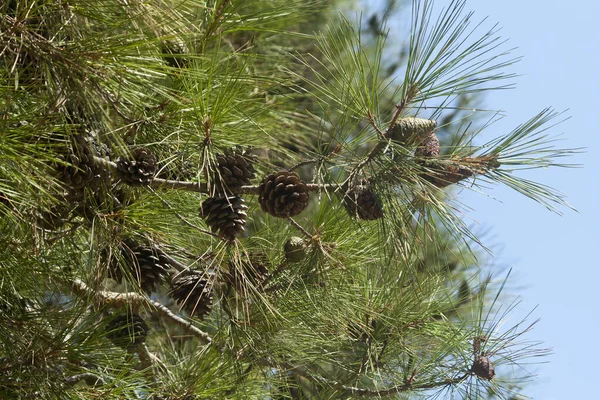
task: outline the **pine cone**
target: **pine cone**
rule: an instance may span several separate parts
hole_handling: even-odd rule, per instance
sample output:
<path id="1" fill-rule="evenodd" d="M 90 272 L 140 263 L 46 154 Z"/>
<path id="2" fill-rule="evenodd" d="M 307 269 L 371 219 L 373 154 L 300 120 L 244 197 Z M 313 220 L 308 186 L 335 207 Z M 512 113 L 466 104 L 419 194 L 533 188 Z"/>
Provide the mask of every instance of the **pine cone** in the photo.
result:
<path id="1" fill-rule="evenodd" d="M 65 163 L 58 165 L 57 169 L 60 175 L 60 179 L 73 189 L 81 189 L 88 186 L 91 186 L 94 181 L 101 178 L 95 162 L 93 153 L 83 137 L 81 135 L 77 135 L 72 138 L 72 149 L 70 153 L 58 157 Z"/>
<path id="2" fill-rule="evenodd" d="M 121 157 L 117 160 L 117 172 L 121 180 L 131 185 L 148 185 L 154 176 L 157 170 L 157 164 L 156 159 L 149 149 L 145 148 L 136 148 L 131 153 L 133 160 L 128 160 Z"/>
<path id="3" fill-rule="evenodd" d="M 214 274 L 210 272 L 194 270 L 188 270 L 173 278 L 169 295 L 187 311 L 190 316 L 195 316 L 201 319 L 208 315 L 212 307 L 213 298 L 212 283 L 214 278 Z"/>
<path id="4" fill-rule="evenodd" d="M 437 126 L 437 121 L 418 118 L 399 118 L 389 132 L 389 137 L 393 140 L 403 145 L 411 145 L 420 138 L 423 138 Z"/>
<path id="5" fill-rule="evenodd" d="M 203 202 L 200 209 L 200 216 L 203 217 L 213 233 L 218 233 L 219 236 L 226 240 L 233 241 L 238 234 L 244 231 L 245 219 L 247 215 L 245 211 L 249 208 L 244 204 L 244 200 L 239 196 L 229 196 L 225 197 L 210 197 Z"/>
<path id="6" fill-rule="evenodd" d="M 138 345 L 145 342 L 149 329 L 144 320 L 138 315 L 138 314 L 132 313 L 134 314 L 123 314 L 115 317 L 105 327 L 107 338 L 115 345 L 124 349 L 130 349 L 134 348 Z"/>
<path id="7" fill-rule="evenodd" d="M 479 377 L 487 380 L 491 380 L 495 375 L 494 367 L 492 363 L 487 356 L 476 356 L 475 360 L 471 368 L 471 372 L 472 372 Z"/>
<path id="8" fill-rule="evenodd" d="M 436 157 L 440 155 L 440 143 L 434 131 L 431 131 L 425 136 L 415 151 L 415 157 Z"/>
<path id="9" fill-rule="evenodd" d="M 269 263 L 266 254 L 262 253 L 251 252 L 251 253 L 245 255 L 239 260 L 229 262 L 229 266 L 228 277 L 229 283 L 233 284 L 238 290 L 247 287 L 247 283 L 249 283 L 256 287 L 261 285 L 269 275 Z"/>
<path id="10" fill-rule="evenodd" d="M 473 172 L 466 168 L 450 165 L 445 167 L 444 171 L 432 171 L 422 175 L 423 179 L 429 182 L 435 186 L 439 188 L 443 188 L 448 186 L 459 182 L 472 176 Z"/>
<path id="11" fill-rule="evenodd" d="M 287 240 L 284 246 L 285 259 L 289 263 L 297 263 L 303 261 L 306 257 L 307 253 L 306 248 L 306 244 L 305 240 L 299 237 L 294 236 Z"/>
<path id="12" fill-rule="evenodd" d="M 117 259 L 111 264 L 110 277 L 118 281 L 132 277 L 145 292 L 149 293 L 155 290 L 157 284 L 161 284 L 168 273 L 170 266 L 166 259 L 155 249 L 149 247 L 145 247 L 130 239 L 128 239 L 120 246 L 121 256 L 125 266 L 120 266 Z"/>
<path id="13" fill-rule="evenodd" d="M 299 177 L 297 173 L 286 171 L 280 171 L 280 172 L 268 175 L 259 186 L 259 201 L 262 211 L 270 214 L 276 217 L 285 218 L 296 215 L 302 212 L 308 203 L 309 197 L 308 189 L 306 185 Z"/>
<path id="14" fill-rule="evenodd" d="M 354 217 L 364 220 L 375 220 L 383 217 L 383 210 L 381 202 L 377 195 L 371 190 L 368 184 L 359 184 L 354 186 L 346 192 L 344 199 L 344 205 L 349 214 Z"/>
<path id="15" fill-rule="evenodd" d="M 213 178 L 218 191 L 230 192 L 234 189 L 244 185 L 249 185 L 251 180 L 255 175 L 254 163 L 258 157 L 250 155 L 245 151 L 237 149 L 228 149 L 223 154 L 217 155 L 217 170 Z"/>

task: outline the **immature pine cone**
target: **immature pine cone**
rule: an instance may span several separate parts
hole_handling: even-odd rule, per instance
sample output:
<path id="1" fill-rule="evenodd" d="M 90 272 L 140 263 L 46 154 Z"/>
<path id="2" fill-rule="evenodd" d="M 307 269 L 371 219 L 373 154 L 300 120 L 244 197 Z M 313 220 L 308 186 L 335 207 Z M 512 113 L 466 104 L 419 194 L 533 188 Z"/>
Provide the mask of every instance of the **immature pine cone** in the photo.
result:
<path id="1" fill-rule="evenodd" d="M 294 236 L 289 238 L 284 245 L 285 260 L 289 263 L 297 263 L 302 261 L 306 258 L 307 252 L 307 245 L 304 239 Z"/>
<path id="2" fill-rule="evenodd" d="M 202 319 L 211 311 L 213 301 L 212 282 L 214 274 L 206 271 L 188 270 L 173 278 L 169 295 L 188 312 L 190 316 L 195 316 Z"/>
<path id="3" fill-rule="evenodd" d="M 238 234 L 244 231 L 245 219 L 247 215 L 245 211 L 249 208 L 244 204 L 244 200 L 239 196 L 229 196 L 225 197 L 210 197 L 203 202 L 200 211 L 200 216 L 203 217 L 213 233 L 218 233 L 219 236 L 226 240 L 233 241 Z"/>
<path id="4" fill-rule="evenodd" d="M 415 156 L 420 157 L 436 157 L 440 155 L 440 143 L 434 131 L 431 131 L 425 136 L 415 151 Z"/>
<path id="5" fill-rule="evenodd" d="M 259 186 L 259 201 L 262 211 L 270 214 L 276 217 L 285 218 L 296 215 L 303 211 L 308 204 L 309 196 L 308 189 L 305 183 L 301 181 L 297 173 L 286 171 L 282 171 L 268 175 Z"/>
<path id="6" fill-rule="evenodd" d="M 120 157 L 117 161 L 117 172 L 121 180 L 131 185 L 148 185 L 154 176 L 157 170 L 157 164 L 156 159 L 149 149 L 145 148 L 138 148 L 133 150 L 131 154 L 133 159 L 131 160 Z"/>

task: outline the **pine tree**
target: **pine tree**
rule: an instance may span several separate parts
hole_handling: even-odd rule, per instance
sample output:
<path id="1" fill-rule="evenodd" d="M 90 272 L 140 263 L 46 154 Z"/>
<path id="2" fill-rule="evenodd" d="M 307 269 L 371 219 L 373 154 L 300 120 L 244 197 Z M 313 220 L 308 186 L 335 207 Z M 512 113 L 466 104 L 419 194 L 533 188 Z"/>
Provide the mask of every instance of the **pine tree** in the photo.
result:
<path id="1" fill-rule="evenodd" d="M 569 206 L 559 192 L 519 177 L 518 169 L 560 166 L 558 160 L 575 150 L 554 149 L 546 132 L 558 115 L 549 109 L 487 143 L 476 144 L 489 125 L 474 129 L 448 106 L 457 99 L 510 86 L 512 58 L 494 29 L 478 36 L 463 0 L 452 1 L 437 16 L 430 1 L 413 1 L 409 46 L 393 77 L 385 66 L 385 34 L 377 34 L 370 44 L 358 23 L 348 21 L 320 1 L 166 0 L 9 0 L 0 7 L 0 273 L 0 391 L 2 398 L 211 399 L 482 398 L 512 398 L 527 375 L 519 363 L 547 352 L 522 336 L 532 327 L 523 322 L 508 328 L 500 324 L 513 308 L 501 304 L 503 283 L 491 279 L 481 265 L 483 244 L 464 222 L 453 189 L 460 186 L 484 190 L 487 183 L 503 183 L 550 208 Z"/>

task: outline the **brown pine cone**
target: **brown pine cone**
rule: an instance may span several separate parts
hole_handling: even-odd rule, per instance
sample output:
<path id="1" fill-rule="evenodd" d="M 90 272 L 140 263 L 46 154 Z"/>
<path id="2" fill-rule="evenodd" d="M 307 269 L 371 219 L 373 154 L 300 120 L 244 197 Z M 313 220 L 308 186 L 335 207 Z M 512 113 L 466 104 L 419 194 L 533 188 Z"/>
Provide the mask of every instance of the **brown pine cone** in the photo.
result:
<path id="1" fill-rule="evenodd" d="M 169 294 L 177 303 L 181 305 L 184 310 L 188 312 L 190 316 L 195 316 L 201 319 L 208 315 L 212 307 L 213 301 L 213 287 L 212 283 L 214 278 L 214 274 L 206 271 L 188 270 L 176 276 L 171 283 L 171 290 Z"/>
<path id="2" fill-rule="evenodd" d="M 126 239 L 120 246 L 121 260 L 117 258 L 113 259 L 110 266 L 109 276 L 117 281 L 121 281 L 125 279 L 131 278 L 138 283 L 142 290 L 149 293 L 155 290 L 156 286 L 164 282 L 170 268 L 168 261 L 155 249 L 144 246 L 131 239 Z M 122 260 L 123 265 L 118 261 Z"/>
<path id="3" fill-rule="evenodd" d="M 363 183 L 354 186 L 347 191 L 344 197 L 344 205 L 349 214 L 354 217 L 364 220 L 375 220 L 383 217 L 383 210 L 381 202 L 379 198 L 371 189 L 368 184 Z"/>
<path id="4" fill-rule="evenodd" d="M 229 193 L 234 189 L 244 185 L 249 185 L 251 180 L 255 175 L 254 163 L 256 162 L 256 156 L 249 155 L 246 151 L 242 151 L 238 149 L 228 149 L 222 154 L 217 155 L 217 167 L 213 177 L 217 191 Z"/>
<path id="5" fill-rule="evenodd" d="M 74 135 L 71 139 L 71 145 L 67 153 L 59 157 L 63 162 L 57 168 L 60 175 L 60 179 L 73 189 L 81 189 L 91 185 L 94 180 L 100 177 L 93 155 L 92 151 L 85 139 L 80 135 Z"/>
<path id="6" fill-rule="evenodd" d="M 423 179 L 429 182 L 435 186 L 439 188 L 443 188 L 448 186 L 459 182 L 472 176 L 473 172 L 466 168 L 450 165 L 445 167 L 443 171 L 431 171 L 426 173 L 422 175 Z"/>
<path id="7" fill-rule="evenodd" d="M 126 313 L 115 317 L 105 326 L 106 333 L 106 337 L 115 345 L 124 349 L 131 349 L 136 347 L 140 344 L 145 342 L 149 329 L 146 323 L 138 314 L 132 313 Z"/>
<path id="8" fill-rule="evenodd" d="M 37 215 L 36 221 L 37 225 L 43 229 L 48 230 L 54 230 L 59 229 L 64 226 L 68 219 L 69 215 L 69 208 L 65 205 L 59 204 L 61 205 L 56 205 L 47 210 L 39 210 Z"/>
<path id="9" fill-rule="evenodd" d="M 244 226 L 246 222 L 246 211 L 248 207 L 244 204 L 244 200 L 239 196 L 228 196 L 224 197 L 211 197 L 205 200 L 200 208 L 200 216 L 203 217 L 213 233 L 217 233 L 221 237 L 226 240 L 233 241 L 238 234 L 244 231 Z"/>
<path id="10" fill-rule="evenodd" d="M 491 380 L 495 376 L 495 372 L 493 363 L 491 362 L 487 356 L 476 356 L 475 360 L 471 368 L 471 372 L 472 372 L 479 377 L 487 380 Z"/>
<path id="11" fill-rule="evenodd" d="M 154 176 L 157 170 L 157 163 L 156 159 L 149 149 L 145 148 L 138 148 L 133 150 L 131 154 L 132 158 L 131 160 L 120 157 L 117 160 L 117 173 L 121 180 L 131 185 L 148 185 Z"/>
<path id="12" fill-rule="evenodd" d="M 431 131 L 425 136 L 415 151 L 415 156 L 420 157 L 436 157 L 440 155 L 440 143 L 434 131 Z"/>
<path id="13" fill-rule="evenodd" d="M 276 217 L 285 218 L 296 215 L 302 212 L 308 204 L 309 196 L 308 189 L 306 185 L 300 178 L 297 173 L 288 171 L 282 171 L 268 175 L 259 186 L 259 201 L 262 211 L 270 214 Z"/>

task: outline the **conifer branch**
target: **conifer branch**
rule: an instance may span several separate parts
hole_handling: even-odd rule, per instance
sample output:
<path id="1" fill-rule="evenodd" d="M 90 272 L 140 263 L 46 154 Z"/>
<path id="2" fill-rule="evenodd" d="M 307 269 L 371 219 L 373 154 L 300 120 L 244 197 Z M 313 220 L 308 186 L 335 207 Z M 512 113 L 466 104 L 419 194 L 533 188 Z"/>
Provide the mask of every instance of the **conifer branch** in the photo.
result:
<path id="1" fill-rule="evenodd" d="M 153 188 L 178 190 L 201 193 L 210 194 L 208 187 L 205 183 L 171 180 L 159 178 L 154 178 L 149 182 L 149 186 Z M 232 194 L 249 194 L 254 195 L 258 194 L 259 189 L 259 185 L 246 185 L 239 187 L 230 189 Z M 306 186 L 309 191 L 335 190 L 340 186 L 335 184 L 313 184 L 307 183 Z M 116 163 L 99 157 L 94 157 L 94 161 L 114 170 L 118 169 Z"/>
<path id="2" fill-rule="evenodd" d="M 134 292 L 129 292 L 123 293 L 107 291 L 96 291 L 91 288 L 80 279 L 76 279 L 70 282 L 74 294 L 81 298 L 86 298 L 93 297 L 95 303 L 116 308 L 120 308 L 133 305 L 138 306 L 149 306 L 150 310 L 164 317 L 169 319 L 179 325 L 191 334 L 197 337 L 203 342 L 208 344 L 212 342 L 212 338 L 206 333 L 184 319 L 171 312 L 167 307 L 160 303 Z"/>
<path id="3" fill-rule="evenodd" d="M 451 378 L 445 380 L 419 384 L 413 382 L 409 379 L 406 383 L 400 386 L 383 389 L 369 389 L 346 386 L 336 382 L 330 382 L 334 387 L 339 388 L 347 395 L 360 396 L 384 397 L 390 395 L 409 391 L 433 389 L 436 388 L 453 385 L 457 385 L 463 382 L 471 373 L 466 373 L 456 378 Z"/>
<path id="4" fill-rule="evenodd" d="M 0 70 L 7 83 L 0 86 L 4 107 L 0 123 L 0 227 L 7 246 L 0 246 L 5 284 L 0 285 L 0 312 L 15 323 L 0 334 L 0 342 L 12 344 L 0 358 L 2 393 L 9 397 L 76 397 L 84 394 L 83 381 L 107 398 L 153 398 L 184 395 L 238 397 L 296 397 L 307 387 L 312 397 L 435 397 L 493 385 L 500 397 L 504 379 L 492 379 L 493 363 L 516 365 L 525 357 L 544 355 L 527 343 L 521 347 L 516 328 L 497 336 L 496 296 L 486 316 L 486 291 L 456 284 L 481 265 L 470 245 L 481 242 L 467 227 L 454 201 L 439 191 L 474 176 L 504 184 L 546 205 L 566 205 L 564 197 L 550 188 L 518 177 L 514 170 L 567 165 L 559 161 L 574 151 L 553 148 L 555 139 L 544 133 L 554 113 L 547 109 L 512 131 L 479 146 L 474 139 L 490 125 L 472 131 L 470 119 L 481 113 L 473 104 L 457 104 L 467 115 L 446 113 L 467 94 L 508 87 L 505 68 L 513 62 L 496 31 L 473 23 L 473 14 L 465 11 L 465 0 L 452 0 L 437 8 L 431 0 L 412 0 L 412 19 L 400 57 L 385 43 L 386 34 L 367 39 L 360 23 L 344 17 L 306 27 L 306 16 L 320 12 L 316 2 L 298 0 L 185 2 L 110 0 L 65 6 L 60 2 L 12 0 L 0 6 Z M 264 197 L 253 203 L 249 214 L 245 202 L 271 181 L 256 175 L 278 167 L 285 173 L 302 167 L 313 176 L 292 179 L 307 199 L 307 191 L 318 193 L 318 207 L 299 208 L 292 214 L 263 213 L 295 198 L 295 191 L 264 206 Z M 127 278 L 166 288 L 168 272 L 191 273 L 167 294 L 185 307 L 190 318 L 138 291 L 120 293 L 111 286 L 117 274 L 83 278 L 102 265 Z M 137 314 L 133 325 L 124 319 L 118 330 L 131 341 L 125 361 L 121 351 L 104 352 L 111 330 L 97 331 L 99 311 L 122 308 Z M 219 346 L 179 346 L 170 326 L 199 342 Z M 159 320 L 146 347 L 133 328 L 149 332 L 145 317 Z M 145 237 L 144 243 L 128 246 L 125 241 L 145 235 L 168 238 L 169 246 Z M 201 202 L 199 222 L 182 212 Z M 495 340 L 466 345 L 481 332 Z M 362 315 L 377 316 L 377 326 L 364 323 Z M 359 339 L 350 333 L 352 323 L 358 322 Z M 248 146 L 258 150 L 246 154 L 235 149 Z M 387 70 L 390 60 L 395 64 L 393 77 Z M 302 249 L 296 260 L 289 248 Z M 64 303 L 65 292 L 77 305 Z M 267 379 L 254 368 L 265 367 Z"/>
<path id="5" fill-rule="evenodd" d="M 315 375 L 289 363 L 281 363 L 273 361 L 267 364 L 273 368 L 281 369 L 283 368 L 314 383 L 333 388 L 339 391 L 344 395 L 374 397 L 383 397 L 395 394 L 418 390 L 424 390 L 460 384 L 471 375 L 471 371 L 462 374 L 454 378 L 418 383 L 415 382 L 415 373 L 412 374 L 402 385 L 380 389 L 372 389 L 355 387 L 344 385 L 343 383 L 325 378 L 319 375 Z"/>

